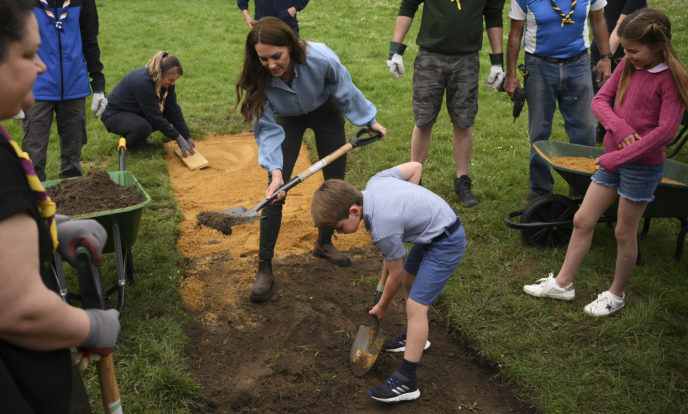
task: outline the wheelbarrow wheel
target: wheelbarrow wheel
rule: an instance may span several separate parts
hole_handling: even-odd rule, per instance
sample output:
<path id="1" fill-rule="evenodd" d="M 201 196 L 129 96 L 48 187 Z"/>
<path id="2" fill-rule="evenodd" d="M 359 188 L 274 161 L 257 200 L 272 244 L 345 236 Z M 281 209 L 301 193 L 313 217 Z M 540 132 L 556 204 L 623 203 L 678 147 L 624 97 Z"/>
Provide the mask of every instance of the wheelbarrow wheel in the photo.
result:
<path id="1" fill-rule="evenodd" d="M 567 197 L 556 194 L 547 194 L 534 199 L 523 211 L 521 217 L 521 223 L 543 223 L 543 226 L 533 226 L 522 229 L 522 236 L 527 243 L 539 249 L 549 249 L 567 246 L 570 239 L 573 228 L 573 217 L 578 208 L 578 204 L 573 200 Z"/>

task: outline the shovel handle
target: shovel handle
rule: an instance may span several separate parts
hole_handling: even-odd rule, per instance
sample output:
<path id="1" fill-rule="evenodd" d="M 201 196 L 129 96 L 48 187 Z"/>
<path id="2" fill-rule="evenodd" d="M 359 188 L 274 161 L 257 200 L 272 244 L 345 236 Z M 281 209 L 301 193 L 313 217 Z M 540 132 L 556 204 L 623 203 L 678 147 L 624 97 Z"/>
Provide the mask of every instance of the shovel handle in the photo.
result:
<path id="1" fill-rule="evenodd" d="M 389 273 L 386 262 L 383 262 L 381 274 L 377 287 L 376 296 L 375 301 L 373 306 L 377 305 L 382 295 L 385 283 Z M 379 320 L 376 315 L 372 315 L 373 323 L 373 329 L 377 332 L 379 329 Z"/>
<path id="2" fill-rule="evenodd" d="M 357 132 L 352 140 L 313 164 L 305 170 L 298 174 L 281 187 L 275 191 L 270 198 L 265 198 L 254 207 L 251 211 L 255 213 L 261 209 L 267 204 L 273 201 L 281 192 L 285 192 L 292 188 L 337 159 L 352 149 L 372 143 L 381 139 L 383 135 L 378 131 L 374 131 L 367 128 L 362 128 Z M 361 138 L 366 133 L 374 132 L 371 136 Z"/>

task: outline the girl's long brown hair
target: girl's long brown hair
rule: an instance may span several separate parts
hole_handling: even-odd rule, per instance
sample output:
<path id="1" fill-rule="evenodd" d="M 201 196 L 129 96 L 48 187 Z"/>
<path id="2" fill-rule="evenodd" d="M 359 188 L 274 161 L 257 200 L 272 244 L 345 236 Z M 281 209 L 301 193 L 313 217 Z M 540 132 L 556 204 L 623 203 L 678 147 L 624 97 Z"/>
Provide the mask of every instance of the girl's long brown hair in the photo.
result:
<path id="1" fill-rule="evenodd" d="M 242 122 L 249 123 L 260 118 L 263 114 L 265 104 L 267 97 L 267 90 L 273 77 L 270 71 L 261 64 L 255 49 L 256 44 L 260 43 L 275 46 L 284 46 L 289 49 L 292 65 L 306 63 L 306 42 L 298 38 L 290 27 L 280 19 L 273 17 L 264 17 L 257 22 L 247 36 L 245 48 L 243 68 L 239 75 L 235 86 L 236 102 L 232 110 L 233 112 L 239 105 L 242 116 Z"/>
<path id="2" fill-rule="evenodd" d="M 645 8 L 636 11 L 624 19 L 619 26 L 618 33 L 620 38 L 637 42 L 652 47 L 660 45 L 663 60 L 667 64 L 684 107 L 688 110 L 688 93 L 687 89 L 688 73 L 680 61 L 671 42 L 671 24 L 667 16 L 658 10 L 649 8 Z M 636 70 L 627 58 L 621 75 L 616 100 L 616 106 L 621 107 L 624 95 L 632 74 Z"/>
<path id="3" fill-rule="evenodd" d="M 167 52 L 159 51 L 147 62 L 146 66 L 145 66 L 154 82 L 156 91 L 159 95 L 162 87 L 163 77 L 171 73 L 178 73 L 180 76 L 183 75 L 183 69 L 179 60 L 176 56 L 168 54 Z"/>

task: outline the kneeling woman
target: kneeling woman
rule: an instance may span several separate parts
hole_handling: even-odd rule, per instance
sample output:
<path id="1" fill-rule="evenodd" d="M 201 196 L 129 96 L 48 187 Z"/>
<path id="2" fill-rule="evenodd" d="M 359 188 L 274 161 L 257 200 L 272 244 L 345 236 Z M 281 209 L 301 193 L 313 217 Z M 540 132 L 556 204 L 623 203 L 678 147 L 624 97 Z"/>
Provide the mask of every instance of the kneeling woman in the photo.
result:
<path id="1" fill-rule="evenodd" d="M 350 74 L 333 51 L 323 44 L 300 40 L 286 23 L 274 17 L 264 17 L 257 22 L 247 36 L 243 68 L 235 86 L 237 101 L 244 122 L 253 124 L 260 165 L 268 171 L 268 186 L 264 196 L 269 197 L 289 179 L 299 154 L 305 130 L 309 128 L 314 131 L 317 153 L 322 158 L 346 143 L 344 116 L 355 125 L 365 125 L 385 135 L 387 130 L 375 120 L 376 109 L 353 83 Z M 285 194 L 280 194 L 273 203 L 262 209 L 263 218 L 260 223 L 259 263 L 257 275 L 251 294 L 251 299 L 258 302 L 268 300 L 273 283 L 272 260 L 280 228 Z M 332 245 L 331 239 L 333 232 L 320 230 L 313 253 L 339 266 L 348 266 L 351 260 Z M 323 168 L 324 179 L 344 179 L 346 160 L 344 156 Z"/>
<path id="2" fill-rule="evenodd" d="M 101 119 L 109 132 L 123 136 L 126 140 L 128 149 L 136 151 L 150 145 L 147 139 L 153 131 L 159 131 L 169 138 L 176 140 L 184 156 L 193 154 L 195 145 L 176 99 L 175 83 L 184 73 L 178 58 L 160 50 L 145 66 L 133 70 L 123 77 L 108 96 L 108 105 Z"/>

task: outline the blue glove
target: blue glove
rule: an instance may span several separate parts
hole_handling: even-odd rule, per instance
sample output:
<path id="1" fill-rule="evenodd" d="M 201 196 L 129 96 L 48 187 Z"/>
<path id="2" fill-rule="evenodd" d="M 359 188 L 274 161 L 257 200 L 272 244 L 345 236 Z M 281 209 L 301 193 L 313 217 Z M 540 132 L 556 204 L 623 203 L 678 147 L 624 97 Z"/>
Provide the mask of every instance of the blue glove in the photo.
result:
<path id="1" fill-rule="evenodd" d="M 97 309 L 85 309 L 90 321 L 90 328 L 87 336 L 82 343 L 76 347 L 104 355 L 108 355 L 115 346 L 120 329 L 119 312 L 114 309 L 105 310 Z"/>
<path id="2" fill-rule="evenodd" d="M 104 227 L 95 220 L 91 219 L 81 220 L 70 220 L 68 216 L 60 215 L 56 215 L 55 220 L 57 228 L 58 240 L 58 250 L 62 258 L 75 267 L 76 249 L 80 244 L 86 247 L 91 251 L 93 262 L 93 266 L 98 267 L 100 263 L 102 252 L 107 240 L 107 233 Z"/>

